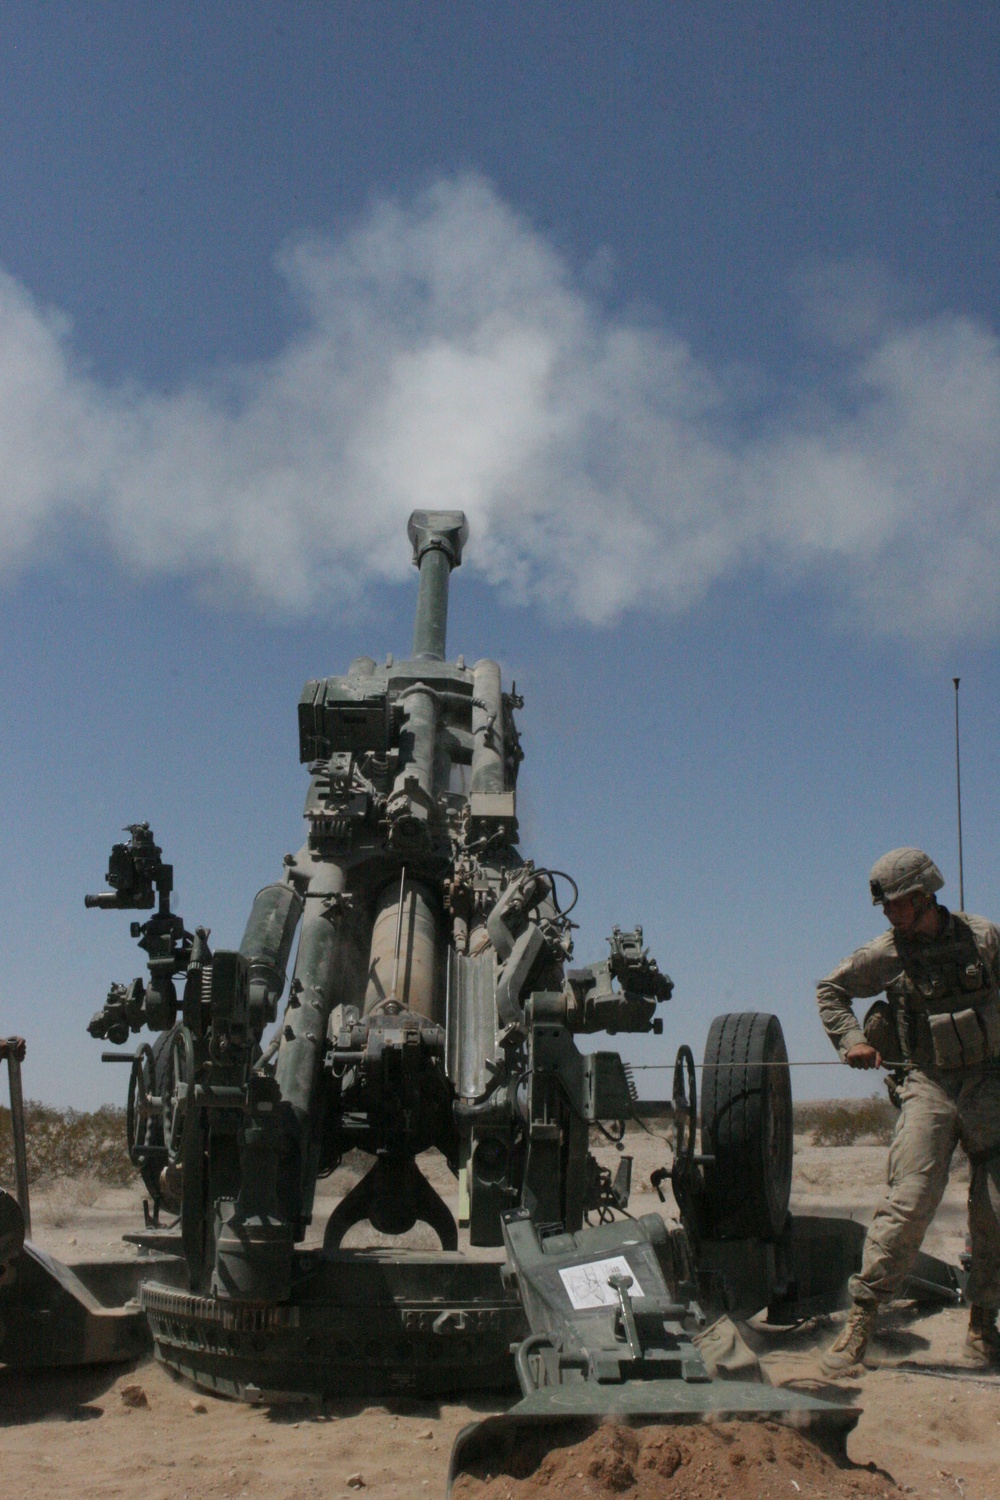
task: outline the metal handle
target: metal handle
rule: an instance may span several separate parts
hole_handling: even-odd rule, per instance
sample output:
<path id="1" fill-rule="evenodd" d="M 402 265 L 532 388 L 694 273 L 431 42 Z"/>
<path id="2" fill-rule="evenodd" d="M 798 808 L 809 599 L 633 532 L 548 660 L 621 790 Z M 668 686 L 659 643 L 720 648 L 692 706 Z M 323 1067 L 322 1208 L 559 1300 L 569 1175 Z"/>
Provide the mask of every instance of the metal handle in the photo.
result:
<path id="1" fill-rule="evenodd" d="M 515 1353 L 515 1367 L 522 1393 L 525 1396 L 538 1389 L 541 1381 L 536 1379 L 530 1363 L 531 1356 L 546 1348 L 555 1349 L 559 1347 L 555 1339 L 548 1333 L 535 1333 L 528 1336 L 518 1346 Z M 539 1377 L 544 1367 L 540 1366 Z"/>

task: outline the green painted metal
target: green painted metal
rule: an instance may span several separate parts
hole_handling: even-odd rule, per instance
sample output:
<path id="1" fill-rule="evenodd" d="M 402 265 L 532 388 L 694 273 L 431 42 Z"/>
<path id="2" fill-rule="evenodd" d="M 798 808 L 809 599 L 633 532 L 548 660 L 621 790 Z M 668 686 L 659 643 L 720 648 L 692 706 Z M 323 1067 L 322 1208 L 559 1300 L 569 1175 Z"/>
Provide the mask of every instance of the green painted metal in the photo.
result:
<path id="1" fill-rule="evenodd" d="M 616 1051 L 580 1052 L 581 1033 L 657 1033 L 674 986 L 645 949 L 641 928 L 613 930 L 606 960 L 572 969 L 572 879 L 529 861 L 518 847 L 519 697 L 494 661 L 447 660 L 448 590 L 469 532 L 461 511 L 415 511 L 408 526 L 419 578 L 412 657 L 357 658 L 345 674 L 308 681 L 297 706 L 301 757 L 309 767 L 305 843 L 255 900 L 239 952 L 211 951 L 206 928 L 190 933 L 170 907 L 172 873 L 146 824 L 114 850 L 99 908 L 157 910 L 134 930 L 149 960 L 150 981 L 114 986 L 90 1031 L 119 1045 L 148 1025 L 170 1041 L 136 1056 L 132 1086 L 147 1124 L 130 1143 L 158 1208 L 179 1194 L 184 1286 L 148 1282 L 138 1292 L 159 1358 L 205 1387 L 256 1400 L 271 1392 L 441 1395 L 522 1385 L 516 1420 L 548 1419 L 561 1410 L 692 1416 L 707 1410 L 804 1411 L 806 1398 L 719 1389 L 693 1343 L 706 1294 L 724 1304 L 734 1274 L 722 1251 L 703 1277 L 694 1252 L 704 1165 L 689 1148 L 679 1155 L 690 1221 L 669 1230 L 660 1216 L 628 1219 L 630 1159 L 613 1178 L 589 1152 L 593 1125 L 612 1129 L 642 1109 L 629 1071 Z M 314 1209 L 315 1183 L 357 1147 L 376 1161 L 328 1221 L 322 1252 L 300 1248 Z M 346 1234 L 362 1219 L 386 1235 L 428 1223 L 444 1247 L 433 1255 L 342 1249 Z M 785 1249 L 752 1257 L 757 1283 L 740 1291 L 761 1306 L 789 1289 Z M 459 1222 L 417 1167 L 419 1154 L 434 1146 L 458 1178 Z M 578 1306 L 566 1289 L 582 1276 L 603 1286 L 596 1306 Z M 298 944 L 279 1028 L 269 1043 L 263 1033 L 278 1009 L 297 928 Z"/>

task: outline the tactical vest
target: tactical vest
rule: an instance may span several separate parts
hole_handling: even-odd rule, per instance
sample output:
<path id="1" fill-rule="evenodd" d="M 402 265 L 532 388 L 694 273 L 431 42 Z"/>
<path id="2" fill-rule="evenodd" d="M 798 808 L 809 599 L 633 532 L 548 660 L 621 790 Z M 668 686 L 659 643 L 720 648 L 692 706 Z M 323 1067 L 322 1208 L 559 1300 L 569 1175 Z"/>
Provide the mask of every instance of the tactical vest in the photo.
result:
<path id="1" fill-rule="evenodd" d="M 1000 1059 L 1000 998 L 967 921 L 955 915 L 941 937 L 916 941 L 897 932 L 894 936 L 903 971 L 886 987 L 905 1059 L 919 1066 L 952 1071 L 975 1067 Z"/>

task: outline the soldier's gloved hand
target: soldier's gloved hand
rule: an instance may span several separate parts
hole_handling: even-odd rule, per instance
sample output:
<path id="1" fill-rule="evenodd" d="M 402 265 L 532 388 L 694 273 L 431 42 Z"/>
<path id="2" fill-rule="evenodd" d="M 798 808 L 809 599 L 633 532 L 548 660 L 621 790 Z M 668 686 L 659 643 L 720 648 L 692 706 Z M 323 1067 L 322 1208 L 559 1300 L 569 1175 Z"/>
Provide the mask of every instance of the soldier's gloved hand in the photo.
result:
<path id="1" fill-rule="evenodd" d="M 851 1068 L 867 1069 L 880 1068 L 883 1060 L 877 1049 L 865 1043 L 859 1043 L 848 1050 L 844 1059 Z"/>

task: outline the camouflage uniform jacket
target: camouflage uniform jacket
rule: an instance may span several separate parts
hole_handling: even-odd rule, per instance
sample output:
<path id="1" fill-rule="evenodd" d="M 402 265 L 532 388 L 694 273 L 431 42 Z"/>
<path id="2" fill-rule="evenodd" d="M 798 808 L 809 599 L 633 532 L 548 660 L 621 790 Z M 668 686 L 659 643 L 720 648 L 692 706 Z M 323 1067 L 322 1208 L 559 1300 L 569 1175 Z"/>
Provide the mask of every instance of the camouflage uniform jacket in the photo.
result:
<path id="1" fill-rule="evenodd" d="M 903 1050 L 923 1067 L 933 1060 L 923 1054 L 927 1044 L 916 1023 L 926 1027 L 926 1013 L 994 1002 L 1000 987 L 1000 928 L 982 917 L 963 913 L 952 914 L 946 911 L 945 927 L 937 938 L 905 938 L 891 928 L 857 950 L 817 985 L 817 1001 L 823 1026 L 843 1059 L 851 1048 L 867 1041 L 851 1002 L 886 993 L 904 1038 L 909 1017 L 912 1043 Z"/>

